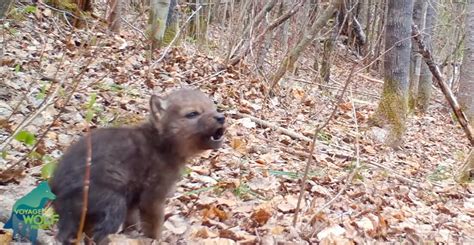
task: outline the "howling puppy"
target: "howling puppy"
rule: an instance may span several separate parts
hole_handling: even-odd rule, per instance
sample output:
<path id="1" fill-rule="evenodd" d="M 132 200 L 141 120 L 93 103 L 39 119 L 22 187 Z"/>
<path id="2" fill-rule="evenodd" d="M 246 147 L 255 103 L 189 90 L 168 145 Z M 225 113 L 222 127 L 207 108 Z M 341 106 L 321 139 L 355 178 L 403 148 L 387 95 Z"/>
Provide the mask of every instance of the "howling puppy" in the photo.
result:
<path id="1" fill-rule="evenodd" d="M 225 117 L 217 111 L 213 102 L 204 94 L 198 90 L 180 89 L 163 98 L 153 95 L 150 100 L 150 121 L 136 127 L 104 128 L 91 131 L 92 149 L 92 158 L 90 172 L 90 185 L 84 233 L 98 243 L 108 235 L 116 232 L 122 224 L 128 227 L 139 223 L 145 236 L 159 240 L 164 220 L 164 208 L 166 196 L 175 184 L 186 161 L 200 152 L 221 147 L 225 130 Z M 75 242 L 83 205 L 83 190 L 87 150 L 87 140 L 83 137 L 68 149 L 60 161 L 50 183 L 52 191 L 56 196 L 53 206 L 59 215 L 57 239 L 66 244 Z"/>

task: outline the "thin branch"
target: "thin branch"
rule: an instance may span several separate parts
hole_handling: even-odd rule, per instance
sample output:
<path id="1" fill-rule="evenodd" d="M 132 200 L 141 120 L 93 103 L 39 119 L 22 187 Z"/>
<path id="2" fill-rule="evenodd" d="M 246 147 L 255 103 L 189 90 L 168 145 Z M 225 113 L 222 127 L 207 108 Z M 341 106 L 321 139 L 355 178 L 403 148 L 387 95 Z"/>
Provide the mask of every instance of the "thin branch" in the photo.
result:
<path id="1" fill-rule="evenodd" d="M 270 128 L 278 132 L 282 133 L 291 137 L 291 138 L 301 140 L 307 142 L 311 142 L 311 139 L 305 136 L 292 131 L 276 125 L 272 123 L 263 120 L 247 114 L 237 112 L 236 115 L 242 118 L 249 118 L 256 123 L 265 127 Z"/>
<path id="2" fill-rule="evenodd" d="M 121 20 L 128 25 L 134 30 L 137 32 L 145 39 L 147 38 L 146 34 L 142 31 L 133 25 L 129 22 L 122 16 L 120 16 Z"/>
<path id="3" fill-rule="evenodd" d="M 292 6 L 292 8 L 287 12 L 283 14 L 266 27 L 266 29 L 261 33 L 255 39 L 251 40 L 243 47 L 241 52 L 230 60 L 229 63 L 231 65 L 235 65 L 244 57 L 248 54 L 253 43 L 260 43 L 265 37 L 267 33 L 273 30 L 277 27 L 283 23 L 295 14 L 296 14 L 304 1 L 301 1 Z"/>
<path id="4" fill-rule="evenodd" d="M 317 136 L 322 129 L 327 126 L 334 116 L 337 110 L 339 105 L 343 98 L 344 93 L 346 92 L 347 88 L 350 83 L 351 79 L 353 76 L 357 63 L 355 63 L 352 68 L 350 73 L 346 80 L 344 87 L 337 101 L 334 106 L 334 108 L 331 114 L 324 124 L 315 129 L 310 147 L 310 151 L 307 160 L 303 176 L 300 187 L 300 192 L 298 200 L 293 219 L 293 226 L 296 226 L 297 221 L 300 208 L 302 199 L 305 191 L 305 187 L 309 171 L 311 164 L 312 157 L 316 144 Z"/>
<path id="5" fill-rule="evenodd" d="M 346 180 L 344 185 L 339 191 L 331 200 L 327 202 L 315 212 L 311 220 L 314 220 L 320 212 L 334 203 L 347 189 L 352 182 L 356 174 L 360 168 L 360 151 L 359 136 L 359 132 L 357 118 L 355 108 L 354 101 L 352 93 L 352 89 L 350 89 L 350 94 L 352 109 L 352 117 L 355 125 L 356 135 L 355 147 L 356 149 L 356 164 L 355 166 L 347 176 Z M 315 234 L 316 228 L 314 225 L 311 237 Z"/>

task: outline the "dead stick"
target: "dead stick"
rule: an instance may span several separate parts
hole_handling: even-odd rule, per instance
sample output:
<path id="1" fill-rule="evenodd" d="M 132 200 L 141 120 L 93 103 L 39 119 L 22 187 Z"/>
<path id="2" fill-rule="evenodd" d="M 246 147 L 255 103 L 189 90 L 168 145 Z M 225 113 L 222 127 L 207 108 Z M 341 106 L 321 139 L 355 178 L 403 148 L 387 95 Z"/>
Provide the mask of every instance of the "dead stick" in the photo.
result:
<path id="1" fill-rule="evenodd" d="M 249 118 L 253 121 L 262 126 L 270 128 L 278 132 L 280 132 L 293 138 L 307 142 L 311 142 L 311 139 L 305 136 L 292 131 L 281 127 L 269 122 L 263 120 L 253 116 L 244 113 L 240 113 L 238 111 L 236 115 L 242 118 L 246 118 L 245 117 Z"/>
<path id="2" fill-rule="evenodd" d="M 77 236 L 76 243 L 77 244 L 79 245 L 81 240 L 82 240 L 82 235 L 85 223 L 86 216 L 88 207 L 88 198 L 90 182 L 90 171 L 92 155 L 92 139 L 90 127 L 89 122 L 88 122 L 86 127 L 87 133 L 86 131 L 87 136 L 86 141 L 87 139 L 87 155 L 86 162 L 84 179 L 83 194 L 83 203 L 81 215 L 79 228 L 77 232 Z"/>
<path id="3" fill-rule="evenodd" d="M 293 222 L 293 226 L 296 226 L 296 224 L 301 203 L 304 193 L 306 183 L 309 170 L 311 163 L 312 157 L 316 144 L 317 136 L 322 129 L 327 126 L 334 116 L 338 108 L 338 105 L 343 98 L 343 96 L 350 82 L 355 70 L 357 63 L 355 63 L 352 68 L 350 73 L 346 80 L 344 87 L 335 104 L 332 112 L 327 121 L 322 125 L 315 129 L 310 147 L 310 151 L 307 160 L 305 168 L 303 177 L 301 181 L 300 192 L 297 204 L 294 215 Z"/>
<path id="4" fill-rule="evenodd" d="M 359 132 L 358 123 L 356 115 L 354 100 L 352 92 L 352 89 L 350 89 L 350 97 L 352 108 L 352 117 L 354 122 L 356 133 L 356 139 L 355 143 L 356 153 L 356 165 L 350 172 L 347 176 L 346 180 L 344 185 L 339 191 L 331 200 L 327 202 L 321 207 L 317 210 L 311 219 L 312 220 L 314 220 L 319 214 L 322 211 L 336 201 L 347 189 L 352 182 L 355 176 L 359 171 L 360 167 L 360 153 Z M 316 227 L 314 224 L 312 234 L 310 237 L 313 237 L 316 232 Z"/>
<path id="5" fill-rule="evenodd" d="M 466 116 L 459 105 L 452 92 L 448 85 L 443 81 L 442 76 L 437 65 L 434 62 L 434 60 L 430 50 L 426 46 L 418 29 L 416 25 L 412 25 L 412 35 L 414 39 L 418 44 L 419 50 L 436 81 L 440 87 L 453 111 L 466 134 L 470 142 L 474 147 L 474 135 L 473 130 L 470 125 Z"/>

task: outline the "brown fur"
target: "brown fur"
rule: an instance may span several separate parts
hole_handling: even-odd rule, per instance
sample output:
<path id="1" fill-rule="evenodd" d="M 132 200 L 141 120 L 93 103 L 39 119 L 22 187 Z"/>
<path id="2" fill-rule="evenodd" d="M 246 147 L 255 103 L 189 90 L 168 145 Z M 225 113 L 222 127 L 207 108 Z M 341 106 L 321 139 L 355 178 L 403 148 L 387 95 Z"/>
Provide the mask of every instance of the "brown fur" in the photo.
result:
<path id="1" fill-rule="evenodd" d="M 127 128 L 105 128 L 92 131 L 92 160 L 88 206 L 86 221 L 86 234 L 98 243 L 109 234 L 116 232 L 124 222 L 126 227 L 134 225 L 140 216 L 142 232 L 150 238 L 159 239 L 164 218 L 165 197 L 180 176 L 180 172 L 187 159 L 207 149 L 216 149 L 221 146 L 224 129 L 224 116 L 216 111 L 214 104 L 202 93 L 196 90 L 181 89 L 164 98 L 153 96 L 150 101 L 151 112 L 150 121 L 137 127 Z M 79 219 L 82 208 L 82 192 L 87 148 L 85 139 L 81 138 L 78 142 L 71 146 L 60 161 L 51 181 L 52 190 L 57 197 L 53 204 L 60 217 L 58 239 L 65 244 L 74 240 L 79 224 Z"/>

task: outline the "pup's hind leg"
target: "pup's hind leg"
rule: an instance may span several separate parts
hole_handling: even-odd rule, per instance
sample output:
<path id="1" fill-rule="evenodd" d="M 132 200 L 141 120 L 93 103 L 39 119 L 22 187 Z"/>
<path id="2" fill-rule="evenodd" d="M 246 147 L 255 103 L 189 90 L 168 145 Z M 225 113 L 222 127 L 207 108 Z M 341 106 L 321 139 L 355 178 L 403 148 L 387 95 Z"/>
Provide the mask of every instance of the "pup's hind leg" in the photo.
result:
<path id="1" fill-rule="evenodd" d="M 102 192 L 102 198 L 95 203 L 90 205 L 94 205 L 91 210 L 95 221 L 93 225 L 92 232 L 92 236 L 94 241 L 98 244 L 105 238 L 110 234 L 116 233 L 125 220 L 126 212 L 127 214 L 126 200 L 124 196 L 120 193 L 112 192 L 107 192 L 109 193 Z"/>
<path id="2" fill-rule="evenodd" d="M 123 229 L 126 233 L 134 230 L 138 230 L 139 220 L 139 211 L 137 206 L 130 206 L 132 207 L 128 207 L 126 219 L 124 224 Z"/>
<path id="3" fill-rule="evenodd" d="M 54 209 L 59 216 L 59 219 L 57 224 L 58 228 L 58 233 L 57 231 L 56 239 L 62 244 L 73 244 L 76 238 L 77 232 L 79 225 L 80 214 L 79 207 L 74 204 L 74 201 L 78 201 L 71 198 L 69 199 L 58 199 L 55 201 L 55 205 Z"/>

